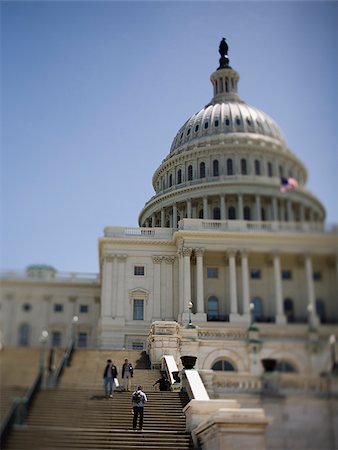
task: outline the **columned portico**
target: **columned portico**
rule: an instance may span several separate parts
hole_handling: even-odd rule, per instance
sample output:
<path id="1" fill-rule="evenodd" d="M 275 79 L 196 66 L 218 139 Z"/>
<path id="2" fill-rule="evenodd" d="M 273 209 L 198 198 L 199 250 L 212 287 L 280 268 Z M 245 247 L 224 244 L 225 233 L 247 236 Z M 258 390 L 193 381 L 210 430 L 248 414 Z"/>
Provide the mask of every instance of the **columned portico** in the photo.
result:
<path id="1" fill-rule="evenodd" d="M 316 327 L 319 323 L 319 319 L 316 312 L 315 293 L 314 285 L 313 280 L 313 271 L 312 260 L 311 255 L 307 254 L 305 257 L 305 271 L 306 283 L 306 287 L 308 302 L 308 308 L 310 324 L 311 325 Z"/>
<path id="2" fill-rule="evenodd" d="M 162 257 L 158 256 L 154 256 L 153 259 L 154 270 L 153 297 L 153 320 L 160 320 L 161 318 L 161 304 L 160 300 L 161 292 L 161 265 Z"/>

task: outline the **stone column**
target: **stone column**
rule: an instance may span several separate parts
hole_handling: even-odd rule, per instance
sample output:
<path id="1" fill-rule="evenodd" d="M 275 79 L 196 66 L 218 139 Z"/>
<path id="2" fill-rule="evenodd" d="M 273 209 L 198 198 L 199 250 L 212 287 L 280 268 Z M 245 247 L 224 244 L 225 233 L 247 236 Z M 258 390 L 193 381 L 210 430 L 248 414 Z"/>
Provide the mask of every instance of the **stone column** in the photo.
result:
<path id="1" fill-rule="evenodd" d="M 277 203 L 277 199 L 278 198 L 274 197 L 272 199 L 272 220 L 274 221 L 278 221 L 278 212 Z"/>
<path id="2" fill-rule="evenodd" d="M 155 226 L 156 217 L 155 219 L 155 213 L 153 213 L 152 216 L 152 226 L 154 229 Z"/>
<path id="3" fill-rule="evenodd" d="M 191 199 L 188 199 L 187 202 L 187 218 L 191 218 L 192 216 L 192 204 Z"/>
<path id="4" fill-rule="evenodd" d="M 300 221 L 303 222 L 305 221 L 305 209 L 303 204 L 300 204 Z"/>
<path id="5" fill-rule="evenodd" d="M 283 199 L 280 203 L 280 219 L 281 221 L 285 221 L 285 204 Z"/>
<path id="6" fill-rule="evenodd" d="M 239 220 L 243 220 L 243 196 L 242 194 L 238 194 L 238 218 Z"/>
<path id="7" fill-rule="evenodd" d="M 225 220 L 226 216 L 225 209 L 225 197 L 223 193 L 221 196 L 220 194 L 220 208 L 221 220 Z"/>
<path id="8" fill-rule="evenodd" d="M 282 288 L 281 275 L 281 271 L 280 258 L 278 253 L 274 253 L 273 256 L 274 279 L 275 293 L 276 319 L 276 323 L 286 323 L 286 318 L 284 313 L 283 300 Z"/>
<path id="9" fill-rule="evenodd" d="M 196 249 L 195 250 L 197 269 L 197 313 L 204 313 L 204 285 L 203 264 L 203 259 L 204 249 L 200 248 Z"/>
<path id="10" fill-rule="evenodd" d="M 165 227 L 165 211 L 163 207 L 161 210 L 161 226 L 162 228 Z"/>
<path id="11" fill-rule="evenodd" d="M 288 199 L 286 203 L 287 208 L 287 212 L 288 220 L 289 222 L 293 222 L 294 220 L 292 206 L 291 200 Z"/>
<path id="12" fill-rule="evenodd" d="M 179 288 L 179 295 L 178 316 L 178 321 L 182 320 L 181 319 L 182 313 L 184 310 L 183 295 L 184 297 L 184 284 L 183 263 L 183 253 L 182 249 L 177 250 L 178 262 L 178 268 Z"/>
<path id="13" fill-rule="evenodd" d="M 203 198 L 203 217 L 204 219 L 208 219 L 209 218 L 208 215 L 208 200 L 206 196 L 204 197 Z"/>
<path id="14" fill-rule="evenodd" d="M 249 323 L 250 321 L 250 303 L 249 280 L 249 274 L 248 255 L 247 251 L 241 251 L 241 259 L 242 281 L 242 285 L 243 307 L 243 312 L 244 318 L 248 320 Z"/>
<path id="15" fill-rule="evenodd" d="M 172 320 L 174 316 L 173 315 L 173 265 L 175 260 L 175 256 L 165 256 L 164 260 L 166 264 L 166 298 L 164 308 L 164 318 L 167 320 Z"/>
<path id="16" fill-rule="evenodd" d="M 103 261 L 103 265 L 102 272 L 103 270 L 102 281 L 101 308 L 101 317 L 112 317 L 112 312 L 113 290 L 113 267 L 114 255 L 105 255 Z"/>
<path id="17" fill-rule="evenodd" d="M 172 223 L 173 228 L 177 228 L 177 207 L 175 203 L 173 206 L 172 218 L 173 216 L 173 225 Z"/>
<path id="18" fill-rule="evenodd" d="M 257 221 L 261 221 L 262 220 L 261 213 L 261 199 L 259 195 L 256 195 L 255 198 L 255 206 L 256 211 L 255 218 Z"/>
<path id="19" fill-rule="evenodd" d="M 118 262 L 118 270 L 117 301 L 117 316 L 120 318 L 124 318 L 125 312 L 125 299 L 126 301 L 125 292 L 125 264 L 127 257 L 127 255 L 123 254 L 119 254 L 118 256 L 117 254 Z"/>
<path id="20" fill-rule="evenodd" d="M 160 320 L 161 318 L 161 265 L 162 257 L 160 256 L 154 256 L 153 259 L 154 269 L 153 292 L 153 320 Z"/>
<path id="21" fill-rule="evenodd" d="M 238 312 L 237 286 L 236 273 L 236 250 L 228 250 L 227 254 L 229 262 L 229 277 L 230 299 L 230 321 L 238 321 L 239 317 Z"/>
<path id="22" fill-rule="evenodd" d="M 118 262 L 116 257 L 114 257 L 113 264 L 113 276 L 112 281 L 113 285 L 112 290 L 112 302 L 111 313 L 113 318 L 115 319 L 117 314 L 117 302 L 118 296 L 117 298 L 118 292 L 117 293 L 118 277 Z"/>
<path id="23" fill-rule="evenodd" d="M 308 309 L 310 306 L 310 312 L 312 323 L 309 324 L 315 327 L 319 324 L 319 319 L 316 312 L 315 296 L 315 292 L 313 278 L 313 271 L 312 260 L 311 255 L 305 255 L 305 265 L 306 285 L 306 289 L 308 301 Z"/>
<path id="24" fill-rule="evenodd" d="M 192 249 L 190 248 L 184 248 L 182 249 L 183 253 L 183 284 L 184 288 L 183 303 L 183 313 L 186 309 L 187 311 L 189 301 L 191 301 L 191 273 L 190 258 L 192 253 Z"/>

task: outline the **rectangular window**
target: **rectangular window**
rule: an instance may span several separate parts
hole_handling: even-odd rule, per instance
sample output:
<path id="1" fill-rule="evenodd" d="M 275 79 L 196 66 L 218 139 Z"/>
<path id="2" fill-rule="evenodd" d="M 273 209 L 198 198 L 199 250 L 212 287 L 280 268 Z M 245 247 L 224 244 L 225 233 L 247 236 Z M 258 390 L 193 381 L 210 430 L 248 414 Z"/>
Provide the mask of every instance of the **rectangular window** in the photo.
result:
<path id="1" fill-rule="evenodd" d="M 54 331 L 52 332 L 52 336 L 51 343 L 52 347 L 60 347 L 61 345 L 61 332 L 59 331 Z"/>
<path id="2" fill-rule="evenodd" d="M 134 275 L 139 276 L 144 276 L 144 266 L 134 266 Z"/>
<path id="3" fill-rule="evenodd" d="M 54 303 L 54 312 L 63 312 L 63 304 L 56 303 L 55 305 Z"/>
<path id="4" fill-rule="evenodd" d="M 207 278 L 218 278 L 218 268 L 212 267 L 208 267 L 207 270 Z"/>
<path id="5" fill-rule="evenodd" d="M 77 346 L 81 348 L 83 348 L 87 347 L 88 344 L 87 339 L 88 336 L 86 332 L 79 332 L 78 335 L 78 339 Z"/>
<path id="6" fill-rule="evenodd" d="M 261 279 L 261 270 L 254 269 L 253 268 L 250 272 L 251 279 Z"/>
<path id="7" fill-rule="evenodd" d="M 134 299 L 133 304 L 133 320 L 144 320 L 144 300 L 142 299 Z"/>
<path id="8" fill-rule="evenodd" d="M 80 305 L 79 310 L 80 313 L 88 313 L 88 305 Z"/>
<path id="9" fill-rule="evenodd" d="M 321 281 L 322 279 L 322 273 L 319 271 L 315 271 L 313 274 L 313 280 L 316 281 Z"/>
<path id="10" fill-rule="evenodd" d="M 285 280 L 291 280 L 292 278 L 292 272 L 289 270 L 282 270 L 282 279 Z"/>
<path id="11" fill-rule="evenodd" d="M 144 350 L 144 344 L 139 342 L 133 342 L 132 345 L 132 349 L 135 350 Z"/>

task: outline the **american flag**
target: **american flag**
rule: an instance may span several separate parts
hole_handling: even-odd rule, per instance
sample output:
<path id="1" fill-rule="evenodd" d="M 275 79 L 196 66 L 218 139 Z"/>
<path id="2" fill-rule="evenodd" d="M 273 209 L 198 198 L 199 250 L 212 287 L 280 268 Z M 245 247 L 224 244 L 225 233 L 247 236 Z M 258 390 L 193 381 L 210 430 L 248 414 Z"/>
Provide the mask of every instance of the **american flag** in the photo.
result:
<path id="1" fill-rule="evenodd" d="M 296 179 L 290 177 L 288 178 L 283 178 L 283 176 L 280 180 L 280 191 L 282 192 L 286 192 L 295 189 L 298 185 L 298 183 Z"/>

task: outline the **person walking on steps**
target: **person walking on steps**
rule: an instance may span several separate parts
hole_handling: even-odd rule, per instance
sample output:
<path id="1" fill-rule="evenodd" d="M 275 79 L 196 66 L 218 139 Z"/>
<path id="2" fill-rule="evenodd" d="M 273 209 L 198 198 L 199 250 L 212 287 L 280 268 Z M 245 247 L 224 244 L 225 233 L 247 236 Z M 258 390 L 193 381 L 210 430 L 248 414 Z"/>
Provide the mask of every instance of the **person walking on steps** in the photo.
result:
<path id="1" fill-rule="evenodd" d="M 133 411 L 133 430 L 136 430 L 137 426 L 138 416 L 139 418 L 139 430 L 142 431 L 143 427 L 144 407 L 147 400 L 146 394 L 142 391 L 142 386 L 138 386 L 137 390 L 132 393 L 131 399 Z"/>
<path id="2" fill-rule="evenodd" d="M 128 391 L 132 390 L 131 389 L 131 379 L 133 376 L 133 368 L 131 363 L 129 363 L 128 359 L 125 359 L 125 361 L 122 367 L 122 372 L 123 388 Z"/>
<path id="3" fill-rule="evenodd" d="M 170 383 L 165 373 L 162 373 L 161 376 L 153 385 L 154 386 L 157 384 L 159 384 L 159 390 L 162 391 L 169 391 L 170 389 Z"/>
<path id="4" fill-rule="evenodd" d="M 113 364 L 111 359 L 107 359 L 107 364 L 104 370 L 103 376 L 104 382 L 104 387 L 105 397 L 108 398 L 113 398 L 114 384 L 114 378 L 116 378 L 118 374 L 118 370 L 116 366 Z M 108 392 L 108 388 L 109 390 L 109 395 Z"/>

